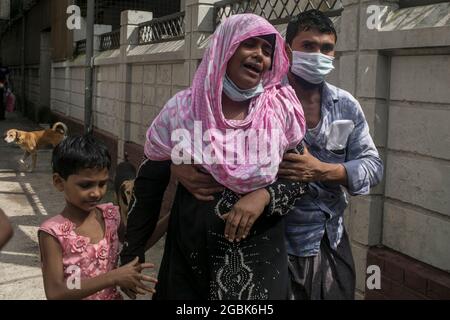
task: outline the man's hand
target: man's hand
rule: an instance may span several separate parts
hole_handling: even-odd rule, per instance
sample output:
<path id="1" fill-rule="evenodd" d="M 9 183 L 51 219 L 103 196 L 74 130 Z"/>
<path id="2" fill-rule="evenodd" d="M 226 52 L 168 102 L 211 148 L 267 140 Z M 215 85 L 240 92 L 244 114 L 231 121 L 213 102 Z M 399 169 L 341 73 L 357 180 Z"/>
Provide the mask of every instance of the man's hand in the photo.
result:
<path id="1" fill-rule="evenodd" d="M 307 182 L 320 181 L 324 179 L 325 166 L 326 164 L 322 162 L 310 154 L 306 147 L 305 147 L 303 155 L 290 153 L 286 153 L 284 157 L 282 162 L 279 167 L 278 176 L 282 178 L 288 179 L 294 181 Z"/>
<path id="2" fill-rule="evenodd" d="M 288 153 L 284 155 L 283 162 L 279 165 L 278 177 L 294 181 L 305 182 L 311 182 L 324 181 L 335 182 L 345 186 L 348 184 L 346 168 L 341 164 L 328 163 L 322 162 L 310 154 L 307 148 L 305 146 L 303 155 Z"/>
<path id="3" fill-rule="evenodd" d="M 223 215 L 222 218 L 226 220 L 225 233 L 225 237 L 232 243 L 235 239 L 238 243 L 241 239 L 245 239 L 248 235 L 252 226 L 262 213 L 270 201 L 270 194 L 265 188 L 259 189 L 248 194 L 241 198 L 233 207 L 229 213 Z"/>
<path id="4" fill-rule="evenodd" d="M 214 200 L 213 194 L 223 191 L 224 187 L 214 180 L 214 179 L 211 175 L 200 172 L 194 165 L 177 165 L 171 164 L 171 171 L 181 184 L 193 195 L 200 201 L 210 201 Z"/>

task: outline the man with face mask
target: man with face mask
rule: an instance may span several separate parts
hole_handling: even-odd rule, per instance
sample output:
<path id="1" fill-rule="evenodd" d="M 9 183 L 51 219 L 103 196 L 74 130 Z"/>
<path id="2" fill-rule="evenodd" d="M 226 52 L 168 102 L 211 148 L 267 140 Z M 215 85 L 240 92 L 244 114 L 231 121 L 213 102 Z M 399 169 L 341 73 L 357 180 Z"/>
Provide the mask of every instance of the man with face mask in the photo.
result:
<path id="1" fill-rule="evenodd" d="M 309 195 L 297 200 L 294 209 L 286 216 L 286 242 L 288 247 L 291 282 L 294 299 L 354 299 L 355 289 L 355 275 L 353 258 L 348 237 L 343 224 L 343 214 L 348 202 L 341 186 L 344 186 L 351 195 L 368 194 L 371 187 L 379 183 L 383 175 L 383 165 L 369 132 L 369 128 L 360 105 L 351 94 L 326 82 L 325 77 L 334 69 L 333 64 L 337 35 L 331 20 L 318 10 L 309 10 L 292 19 L 288 24 L 286 36 L 286 50 L 291 62 L 291 68 L 286 80 L 294 89 L 303 107 L 308 129 L 304 140 L 306 148 L 304 154 L 287 154 L 280 166 L 279 177 L 298 181 L 309 182 Z"/>

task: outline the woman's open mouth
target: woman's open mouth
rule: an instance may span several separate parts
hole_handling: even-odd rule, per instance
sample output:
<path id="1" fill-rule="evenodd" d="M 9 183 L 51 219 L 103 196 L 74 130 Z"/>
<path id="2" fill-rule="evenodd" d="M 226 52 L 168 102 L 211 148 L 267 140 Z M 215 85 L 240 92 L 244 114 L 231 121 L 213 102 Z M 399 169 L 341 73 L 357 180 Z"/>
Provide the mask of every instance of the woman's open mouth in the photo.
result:
<path id="1" fill-rule="evenodd" d="M 250 73 L 254 76 L 260 77 L 259 76 L 261 75 L 262 71 L 262 66 L 256 63 L 244 63 L 243 65 L 249 73 Z"/>

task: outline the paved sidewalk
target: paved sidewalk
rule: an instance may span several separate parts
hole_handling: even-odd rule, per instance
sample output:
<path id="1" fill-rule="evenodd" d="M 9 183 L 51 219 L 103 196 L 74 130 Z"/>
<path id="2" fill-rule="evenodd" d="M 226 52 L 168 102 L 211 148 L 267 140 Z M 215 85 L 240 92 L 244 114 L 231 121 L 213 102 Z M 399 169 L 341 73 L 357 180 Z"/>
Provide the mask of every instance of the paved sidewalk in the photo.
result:
<path id="1" fill-rule="evenodd" d="M 15 128 L 23 130 L 40 130 L 38 126 L 16 114 L 7 114 L 7 121 L 0 121 L 0 131 L 2 135 L 0 142 L 0 206 L 9 218 L 14 228 L 14 236 L 4 249 L 0 253 L 0 300 L 9 299 L 45 299 L 41 270 L 37 234 L 38 226 L 45 220 L 61 211 L 64 206 L 64 199 L 63 194 L 58 192 L 52 185 L 51 163 L 51 150 L 39 150 L 36 170 L 32 173 L 20 171 L 18 161 L 23 155 L 22 149 L 15 145 L 7 145 L 2 136 L 8 129 Z M 160 241 L 147 255 L 147 260 L 159 266 L 164 243 Z M 111 187 L 104 201 L 113 201 Z M 144 297 L 141 299 L 148 299 L 151 297 Z"/>

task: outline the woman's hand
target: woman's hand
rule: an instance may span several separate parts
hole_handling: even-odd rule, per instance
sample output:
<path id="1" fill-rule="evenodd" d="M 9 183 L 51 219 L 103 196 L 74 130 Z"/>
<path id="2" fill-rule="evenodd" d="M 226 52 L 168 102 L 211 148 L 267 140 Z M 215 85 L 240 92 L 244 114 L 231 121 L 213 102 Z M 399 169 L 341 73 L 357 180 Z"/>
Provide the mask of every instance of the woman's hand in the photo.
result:
<path id="1" fill-rule="evenodd" d="M 150 263 L 146 263 L 140 264 L 137 256 L 133 261 L 119 268 L 112 270 L 110 273 L 111 278 L 115 286 L 119 286 L 124 293 L 132 299 L 136 299 L 136 294 L 140 294 L 155 293 L 154 289 L 145 285 L 142 281 L 157 283 L 157 279 L 153 277 L 148 276 L 141 273 L 144 269 L 154 268 L 154 265 Z"/>
<path id="2" fill-rule="evenodd" d="M 200 172 L 194 165 L 188 165 L 184 164 L 180 165 L 171 164 L 171 171 L 181 184 L 196 198 L 201 201 L 210 201 L 214 200 L 213 194 L 223 191 L 224 187 L 214 180 L 214 179 L 211 175 Z"/>
<path id="3" fill-rule="evenodd" d="M 233 207 L 229 213 L 223 215 L 222 218 L 226 220 L 225 233 L 225 237 L 232 243 L 235 239 L 238 243 L 241 239 L 245 239 L 248 235 L 252 226 L 262 213 L 267 205 L 270 203 L 270 195 L 266 189 L 262 188 L 252 192 L 242 197 Z"/>

